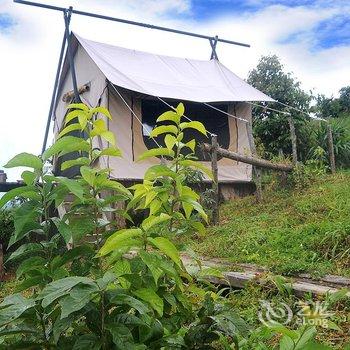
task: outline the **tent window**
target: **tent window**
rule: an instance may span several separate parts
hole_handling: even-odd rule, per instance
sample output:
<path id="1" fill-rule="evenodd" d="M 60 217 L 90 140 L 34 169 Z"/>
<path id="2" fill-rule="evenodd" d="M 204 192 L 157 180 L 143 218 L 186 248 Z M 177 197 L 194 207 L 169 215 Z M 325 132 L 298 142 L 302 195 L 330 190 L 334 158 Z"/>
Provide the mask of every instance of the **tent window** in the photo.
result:
<path id="1" fill-rule="evenodd" d="M 218 142 L 221 147 L 228 149 L 230 142 L 230 138 L 228 116 L 209 108 L 202 104 L 193 102 L 185 102 L 185 113 L 190 119 L 200 121 L 204 124 L 207 130 L 218 135 Z M 157 147 L 157 146 L 153 139 L 149 138 L 149 132 L 155 127 L 158 116 L 170 109 L 160 101 L 156 100 L 142 100 L 141 107 L 142 112 L 143 134 L 143 139 L 146 146 L 149 149 Z M 186 142 L 191 139 L 196 139 L 197 143 L 205 142 L 209 142 L 210 140 L 200 133 L 193 129 L 186 129 L 184 141 Z M 196 155 L 200 161 L 210 161 L 209 157 L 198 149 L 197 148 Z M 228 113 L 228 104 L 220 104 L 214 106 Z M 160 145 L 164 146 L 164 135 L 161 135 L 155 139 Z M 176 105 L 178 102 L 173 101 L 169 104 Z"/>

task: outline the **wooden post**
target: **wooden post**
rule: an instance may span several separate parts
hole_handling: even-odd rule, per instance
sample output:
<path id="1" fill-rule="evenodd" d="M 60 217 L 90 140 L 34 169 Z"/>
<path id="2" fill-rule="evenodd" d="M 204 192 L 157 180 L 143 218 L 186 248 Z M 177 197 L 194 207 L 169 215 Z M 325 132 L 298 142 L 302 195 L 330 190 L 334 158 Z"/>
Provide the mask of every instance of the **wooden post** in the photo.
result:
<path id="1" fill-rule="evenodd" d="M 262 192 L 261 173 L 261 169 L 255 166 L 253 166 L 253 176 L 255 181 L 256 187 L 255 195 L 258 202 L 261 202 L 262 198 Z M 251 121 L 246 123 L 247 133 L 248 139 L 251 151 L 252 156 L 257 156 L 256 148 L 254 139 L 253 134 L 252 125 Z"/>
<path id="2" fill-rule="evenodd" d="M 3 260 L 3 253 L 2 244 L 0 244 L 0 281 L 2 281 L 4 275 Z"/>
<path id="3" fill-rule="evenodd" d="M 333 138 L 331 125 L 328 121 L 327 124 L 327 130 L 328 146 L 329 158 L 331 171 L 333 175 L 336 171 L 335 158 L 334 149 Z"/>
<path id="4" fill-rule="evenodd" d="M 292 153 L 293 163 L 296 164 L 297 162 L 297 140 L 295 131 L 295 127 L 294 122 L 291 116 L 291 115 L 288 116 L 288 120 L 290 131 L 290 133 L 292 145 Z"/>
<path id="5" fill-rule="evenodd" d="M 219 220 L 219 194 L 218 175 L 217 154 L 218 149 L 217 136 L 218 135 L 212 134 L 211 139 L 211 164 L 213 176 L 212 189 L 213 190 L 214 202 L 213 210 L 212 219 L 214 225 L 218 224 Z"/>

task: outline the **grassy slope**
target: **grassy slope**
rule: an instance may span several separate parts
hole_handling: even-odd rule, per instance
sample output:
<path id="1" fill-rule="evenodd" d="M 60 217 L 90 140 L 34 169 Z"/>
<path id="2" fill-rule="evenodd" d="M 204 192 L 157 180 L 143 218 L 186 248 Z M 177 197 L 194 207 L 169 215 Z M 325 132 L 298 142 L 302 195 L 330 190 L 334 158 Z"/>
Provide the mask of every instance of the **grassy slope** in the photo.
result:
<path id="1" fill-rule="evenodd" d="M 253 197 L 249 197 L 230 202 L 221 207 L 221 221 L 220 225 L 210 228 L 205 236 L 191 243 L 192 247 L 202 255 L 229 258 L 232 262 L 251 263 L 265 266 L 278 273 L 291 274 L 299 272 L 309 272 L 315 275 L 329 273 L 335 274 L 350 275 L 350 171 L 340 173 L 334 176 L 328 175 L 316 182 L 309 188 L 298 193 L 285 191 L 265 193 L 264 203 L 256 204 Z"/>

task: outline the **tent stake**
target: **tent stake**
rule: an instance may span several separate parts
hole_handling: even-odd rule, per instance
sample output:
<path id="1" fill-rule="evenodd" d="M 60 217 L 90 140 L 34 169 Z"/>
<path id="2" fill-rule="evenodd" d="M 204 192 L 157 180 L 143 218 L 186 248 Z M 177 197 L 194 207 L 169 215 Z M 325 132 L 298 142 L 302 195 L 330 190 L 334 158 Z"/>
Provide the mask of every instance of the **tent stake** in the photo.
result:
<path id="1" fill-rule="evenodd" d="M 212 188 L 213 192 L 214 206 L 213 210 L 212 219 L 214 225 L 218 224 L 219 220 L 219 195 L 218 174 L 218 169 L 217 160 L 218 148 L 217 135 L 213 134 L 212 133 L 211 140 L 211 164 L 213 176 Z"/>
<path id="2" fill-rule="evenodd" d="M 336 170 L 335 159 L 334 148 L 333 139 L 332 130 L 330 122 L 327 122 L 327 129 L 328 147 L 329 154 L 330 166 L 332 174 L 335 174 Z"/>
<path id="3" fill-rule="evenodd" d="M 64 30 L 64 33 L 61 46 L 60 54 L 55 78 L 54 87 L 52 93 L 49 111 L 46 126 L 43 143 L 42 150 L 43 154 L 46 149 L 47 141 L 52 117 L 53 109 L 55 105 L 57 97 L 57 92 L 58 84 L 61 72 L 64 54 L 65 50 L 66 42 L 66 33 Z M 69 13 L 69 17 L 68 19 L 70 23 L 70 21 L 71 16 Z"/>

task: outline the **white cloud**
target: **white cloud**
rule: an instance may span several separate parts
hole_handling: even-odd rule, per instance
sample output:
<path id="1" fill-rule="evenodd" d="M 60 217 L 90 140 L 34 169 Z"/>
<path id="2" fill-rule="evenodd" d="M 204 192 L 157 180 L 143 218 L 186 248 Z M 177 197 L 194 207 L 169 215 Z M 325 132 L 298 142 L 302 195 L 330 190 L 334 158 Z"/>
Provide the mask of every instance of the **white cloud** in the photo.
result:
<path id="1" fill-rule="evenodd" d="M 341 7 L 324 7 L 318 9 L 303 7 L 270 6 L 256 13 L 230 14 L 202 23 L 189 18 L 191 11 L 190 0 L 175 0 L 99 1 L 87 0 L 83 2 L 64 0 L 53 2 L 61 6 L 67 6 L 71 4 L 78 9 L 89 11 L 197 32 L 249 43 L 253 46 L 250 49 L 218 43 L 219 59 L 241 77 L 245 78 L 249 70 L 253 68 L 261 55 L 275 53 L 280 56 L 287 69 L 293 71 L 307 89 L 315 88 L 319 92 L 336 95 L 340 87 L 348 84 L 350 47 L 337 47 L 320 51 L 312 51 L 313 29 L 322 21 L 328 19 L 341 11 Z M 40 153 L 63 30 L 62 13 L 15 4 L 8 0 L 0 0 L 0 12 L 6 12 L 15 17 L 19 24 L 6 34 L 0 32 L 0 48 L 1 56 L 0 75 L 1 79 L 0 90 L 1 101 L 0 126 L 0 166 L 16 153 L 25 152 Z M 210 47 L 207 41 L 193 38 L 89 18 L 74 15 L 72 19 L 72 29 L 84 37 L 126 47 L 163 54 L 205 59 L 210 57 Z M 294 33 L 298 33 L 302 29 L 306 34 L 302 35 L 297 43 L 282 44 L 281 40 Z M 12 180 L 19 177 L 18 171 L 6 170 Z M 187 13 L 185 19 L 173 14 Z"/>

